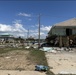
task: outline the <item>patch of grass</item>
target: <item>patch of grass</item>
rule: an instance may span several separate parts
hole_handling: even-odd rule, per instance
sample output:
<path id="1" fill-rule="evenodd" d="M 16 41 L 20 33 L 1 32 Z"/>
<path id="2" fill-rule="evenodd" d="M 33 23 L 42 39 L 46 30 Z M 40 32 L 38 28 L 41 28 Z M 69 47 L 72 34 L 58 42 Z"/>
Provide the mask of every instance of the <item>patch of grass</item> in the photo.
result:
<path id="1" fill-rule="evenodd" d="M 31 61 L 36 63 L 37 64 L 42 65 L 46 65 L 47 67 L 47 61 L 46 60 L 45 53 L 43 51 L 37 50 L 32 49 L 31 51 L 30 49 L 30 56 L 32 56 L 31 59 Z"/>
<path id="2" fill-rule="evenodd" d="M 31 59 L 30 57 L 31 61 L 32 61 L 39 65 L 43 65 L 48 66 L 48 64 L 45 56 L 45 52 L 44 51 L 36 50 L 32 49 L 31 51 L 30 49 L 30 53 Z M 53 73 L 49 70 L 45 73 L 48 75 L 54 75 L 54 73 Z"/>
<path id="3" fill-rule="evenodd" d="M 21 50 L 26 50 L 23 48 L 11 48 L 5 47 L 7 48 L 0 48 L 0 54 L 9 52 L 10 51 Z"/>

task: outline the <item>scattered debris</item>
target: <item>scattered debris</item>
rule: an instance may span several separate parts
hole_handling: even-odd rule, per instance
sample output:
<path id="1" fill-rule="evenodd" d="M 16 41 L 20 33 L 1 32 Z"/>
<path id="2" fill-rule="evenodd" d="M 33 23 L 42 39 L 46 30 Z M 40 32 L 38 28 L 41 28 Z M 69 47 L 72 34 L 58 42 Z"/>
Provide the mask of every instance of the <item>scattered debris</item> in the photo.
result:
<path id="1" fill-rule="evenodd" d="M 45 51 L 49 51 L 54 49 L 51 47 L 42 47 L 44 48 L 40 48 L 40 50 Z"/>
<path id="2" fill-rule="evenodd" d="M 57 73 L 62 75 L 66 74 L 70 75 L 74 74 L 75 75 L 76 73 L 76 72 L 72 72 L 64 71 L 60 71 L 62 72 Z"/>
<path id="3" fill-rule="evenodd" d="M 36 65 L 35 68 L 36 71 L 47 71 L 48 69 L 48 67 L 43 65 Z"/>
<path id="4" fill-rule="evenodd" d="M 31 46 L 28 46 L 24 48 L 28 49 L 31 48 L 29 47 Z"/>
<path id="5" fill-rule="evenodd" d="M 35 49 L 39 47 L 33 46 L 34 50 Z"/>
<path id="6" fill-rule="evenodd" d="M 49 52 L 54 53 L 56 54 L 58 52 L 56 50 L 52 50 Z"/>
<path id="7" fill-rule="evenodd" d="M 54 50 L 54 48 L 50 47 L 42 47 L 44 48 L 40 48 L 40 50 L 48 52 L 55 53 L 58 51 Z"/>
<path id="8" fill-rule="evenodd" d="M 75 63 L 76 59 L 76 50 L 75 52 L 73 48 L 73 52 L 70 53 L 69 51 L 65 51 L 64 49 L 64 51 L 60 51 L 60 53 L 58 53 L 58 50 L 56 54 L 51 53 L 49 52 L 50 53 L 46 52 L 46 54 L 45 52 L 48 64 L 49 67 L 53 67 L 54 68 L 49 70 L 52 71 L 54 74 L 59 75 L 73 75 L 71 74 L 76 75 L 76 61 Z"/>
<path id="9" fill-rule="evenodd" d="M 43 47 L 44 52 L 45 51 L 49 51 L 54 49 L 51 47 Z"/>
<path id="10" fill-rule="evenodd" d="M 4 57 L 8 59 L 12 57 Z"/>

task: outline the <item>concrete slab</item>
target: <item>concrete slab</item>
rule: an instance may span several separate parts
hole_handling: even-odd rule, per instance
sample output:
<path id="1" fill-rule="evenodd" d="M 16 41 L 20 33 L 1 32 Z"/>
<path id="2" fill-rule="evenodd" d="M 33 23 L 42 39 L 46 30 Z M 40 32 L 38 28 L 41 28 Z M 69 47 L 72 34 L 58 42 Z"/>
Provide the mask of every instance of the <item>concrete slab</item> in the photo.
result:
<path id="1" fill-rule="evenodd" d="M 48 64 L 51 68 L 52 67 L 54 68 L 50 69 L 54 74 L 66 74 L 64 73 L 69 74 L 76 74 L 76 53 L 74 52 L 64 52 L 66 53 L 62 52 L 60 53 L 55 54 L 51 53 L 46 53 L 46 57 L 48 62 Z"/>

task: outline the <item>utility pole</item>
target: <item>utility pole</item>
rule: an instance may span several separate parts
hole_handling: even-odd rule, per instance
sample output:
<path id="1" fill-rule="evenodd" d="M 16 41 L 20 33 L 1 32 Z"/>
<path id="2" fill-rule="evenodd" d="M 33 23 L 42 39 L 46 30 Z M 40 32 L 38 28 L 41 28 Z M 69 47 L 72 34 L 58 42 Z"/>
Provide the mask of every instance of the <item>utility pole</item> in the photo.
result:
<path id="1" fill-rule="evenodd" d="M 29 45 L 28 41 L 29 37 L 29 30 L 28 28 L 27 35 L 27 45 Z"/>
<path id="2" fill-rule="evenodd" d="M 39 15 L 39 23 L 38 34 L 39 32 L 38 37 L 38 47 L 40 47 L 40 13 Z"/>
<path id="3" fill-rule="evenodd" d="M 27 34 L 27 40 L 29 37 L 29 28 Z"/>

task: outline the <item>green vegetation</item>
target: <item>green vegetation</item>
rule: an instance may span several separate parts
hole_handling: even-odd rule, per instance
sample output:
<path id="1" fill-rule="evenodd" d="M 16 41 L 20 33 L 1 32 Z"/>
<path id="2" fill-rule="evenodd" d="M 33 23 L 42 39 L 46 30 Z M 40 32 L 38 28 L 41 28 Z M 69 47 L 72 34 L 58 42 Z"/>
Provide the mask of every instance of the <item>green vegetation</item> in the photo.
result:
<path id="1" fill-rule="evenodd" d="M 44 51 L 36 50 L 32 49 L 30 52 L 30 55 L 33 57 L 29 58 L 34 62 L 39 65 L 43 65 L 48 66 L 48 64 L 45 56 L 45 52 Z M 49 70 L 45 73 L 48 75 L 55 75 Z"/>
<path id="2" fill-rule="evenodd" d="M 47 62 L 45 57 L 45 53 L 43 51 L 37 50 L 31 50 L 30 52 L 30 56 L 32 56 L 31 60 L 36 63 L 42 65 L 46 65 L 47 67 Z"/>
<path id="3" fill-rule="evenodd" d="M 0 48 L 0 54 L 9 52 L 10 51 L 20 50 L 24 50 L 24 48 L 11 48 L 5 47 L 7 48 Z"/>

